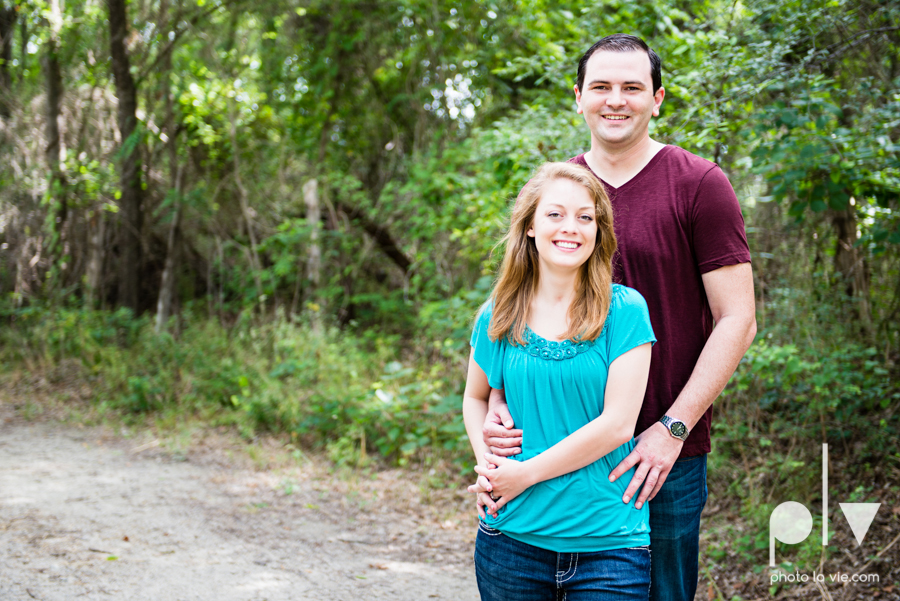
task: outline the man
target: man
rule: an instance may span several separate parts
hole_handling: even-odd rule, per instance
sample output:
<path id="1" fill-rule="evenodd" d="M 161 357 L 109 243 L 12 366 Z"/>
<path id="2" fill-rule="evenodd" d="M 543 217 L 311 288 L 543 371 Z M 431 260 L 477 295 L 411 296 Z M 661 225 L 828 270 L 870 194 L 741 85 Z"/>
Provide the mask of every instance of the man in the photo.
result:
<path id="1" fill-rule="evenodd" d="M 664 145 L 650 138 L 649 125 L 664 100 L 660 59 L 640 38 L 618 33 L 600 40 L 586 52 L 579 63 L 575 93 L 577 106 L 591 132 L 591 150 L 570 160 L 587 167 L 604 183 L 612 201 L 619 252 L 614 262 L 614 280 L 638 290 L 646 299 L 658 341 L 652 352 L 650 379 L 636 430 L 636 448 L 610 475 L 610 481 L 637 467 L 622 499 L 627 504 L 637 493 L 636 507 L 650 501 L 651 549 L 653 553 L 651 598 L 655 601 L 692 600 L 697 588 L 700 515 L 706 501 L 706 455 L 710 450 L 711 408 L 756 334 L 754 294 L 750 258 L 739 205 L 729 181 L 716 165 L 677 147 Z M 520 452 L 522 430 L 515 430 L 501 391 L 492 391 L 491 408 L 484 427 L 485 441 L 495 454 L 507 456 Z M 496 511 L 492 498 L 484 493 L 478 495 L 478 503 Z"/>

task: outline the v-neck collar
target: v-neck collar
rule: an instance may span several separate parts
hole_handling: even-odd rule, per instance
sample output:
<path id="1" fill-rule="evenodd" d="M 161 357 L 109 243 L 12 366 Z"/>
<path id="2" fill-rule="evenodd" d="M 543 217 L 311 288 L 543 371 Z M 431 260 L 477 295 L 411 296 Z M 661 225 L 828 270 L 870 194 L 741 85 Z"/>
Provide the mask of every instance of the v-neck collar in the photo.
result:
<path id="1" fill-rule="evenodd" d="M 616 193 L 640 181 L 647 174 L 652 171 L 656 164 L 664 154 L 668 153 L 673 146 L 666 144 L 663 148 L 659 150 L 643 168 L 630 179 L 618 187 L 614 187 L 592 170 L 586 158 L 586 153 L 582 154 L 582 159 L 587 167 L 607 188 L 611 193 Z"/>

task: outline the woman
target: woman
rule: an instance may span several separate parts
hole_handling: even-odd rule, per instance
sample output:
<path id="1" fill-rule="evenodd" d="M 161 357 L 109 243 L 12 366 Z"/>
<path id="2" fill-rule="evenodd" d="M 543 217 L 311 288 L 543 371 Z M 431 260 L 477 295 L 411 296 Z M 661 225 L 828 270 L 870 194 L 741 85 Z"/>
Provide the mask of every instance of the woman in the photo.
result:
<path id="1" fill-rule="evenodd" d="M 503 261 L 493 294 L 476 319 L 463 406 L 464 420 L 477 461 L 478 483 L 469 489 L 477 492 L 480 521 L 475 554 L 477 581 L 483 601 L 648 599 L 650 566 L 648 509 L 621 502 L 630 475 L 610 483 L 608 474 L 634 447 L 633 433 L 646 386 L 653 336 L 645 301 L 636 291 L 612 283 L 611 261 L 616 248 L 611 205 L 601 183 L 584 168 L 565 162 L 545 164 L 529 183 L 514 207 Z M 523 430 L 522 453 L 508 460 L 488 453 L 481 434 L 491 388 L 504 389 L 512 416 Z M 485 514 L 482 504 L 496 510 Z"/>

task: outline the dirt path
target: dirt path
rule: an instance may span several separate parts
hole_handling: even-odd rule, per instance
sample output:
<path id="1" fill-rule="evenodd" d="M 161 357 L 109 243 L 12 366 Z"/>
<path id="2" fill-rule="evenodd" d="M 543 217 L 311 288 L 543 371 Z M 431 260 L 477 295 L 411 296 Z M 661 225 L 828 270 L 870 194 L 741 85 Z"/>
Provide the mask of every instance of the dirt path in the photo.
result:
<path id="1" fill-rule="evenodd" d="M 461 509 L 467 501 L 454 490 L 438 503 L 424 498 L 397 473 L 383 473 L 352 483 L 330 476 L 318 465 L 271 470 L 236 468 L 222 449 L 180 457 L 150 444 L 141 444 L 95 430 L 24 421 L 0 399 L 0 600 L 59 600 L 294 600 L 441 599 L 465 601 L 478 599 L 471 558 L 474 541 L 474 520 L 469 523 Z"/>

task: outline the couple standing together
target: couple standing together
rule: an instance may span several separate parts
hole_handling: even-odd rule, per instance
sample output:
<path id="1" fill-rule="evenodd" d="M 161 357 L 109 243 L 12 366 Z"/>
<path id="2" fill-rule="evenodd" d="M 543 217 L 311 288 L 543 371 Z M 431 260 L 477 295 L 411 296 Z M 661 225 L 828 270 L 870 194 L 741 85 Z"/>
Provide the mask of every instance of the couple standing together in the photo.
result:
<path id="1" fill-rule="evenodd" d="M 714 163 L 649 138 L 649 124 L 664 99 L 660 59 L 639 37 L 617 34 L 601 39 L 585 53 L 578 65 L 575 99 L 591 133 L 591 150 L 564 163 L 546 163 L 524 187 L 513 208 L 504 257 L 493 293 L 476 318 L 463 405 L 464 421 L 476 456 L 478 479 L 473 486 L 480 518 L 475 553 L 476 574 L 482 601 L 581 600 L 692 600 L 697 586 L 700 516 L 706 501 L 706 455 L 710 450 L 711 408 L 756 334 L 755 311 L 750 257 L 739 205 L 728 179 Z"/>

